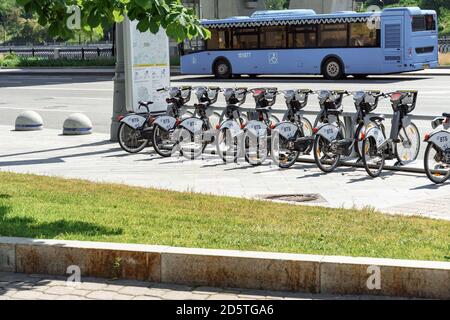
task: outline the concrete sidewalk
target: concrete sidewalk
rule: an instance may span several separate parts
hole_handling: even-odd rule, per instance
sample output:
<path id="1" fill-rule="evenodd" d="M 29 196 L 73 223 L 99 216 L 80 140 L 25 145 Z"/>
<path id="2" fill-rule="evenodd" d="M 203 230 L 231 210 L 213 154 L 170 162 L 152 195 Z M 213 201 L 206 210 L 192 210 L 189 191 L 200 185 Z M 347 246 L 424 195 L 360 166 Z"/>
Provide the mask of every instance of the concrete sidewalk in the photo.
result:
<path id="1" fill-rule="evenodd" d="M 261 167 L 252 167 L 245 163 L 235 164 L 225 164 L 215 156 L 209 154 L 202 160 L 190 161 L 177 157 L 162 159 L 149 149 L 139 155 L 129 155 L 122 151 L 117 144 L 109 142 L 109 134 L 94 134 L 86 136 L 62 136 L 59 130 L 46 130 L 34 132 L 14 132 L 12 127 L 0 126 L 1 145 L 0 154 L 0 171 L 6 171 L 85 179 L 97 182 L 107 182 L 180 191 L 189 191 L 209 194 L 251 198 L 260 198 L 273 195 L 312 193 L 320 195 L 319 200 L 308 204 L 339 208 L 358 208 L 371 207 L 383 212 L 396 214 L 417 215 L 439 219 L 450 220 L 450 210 L 445 199 L 450 199 L 450 184 L 439 186 L 432 184 L 425 175 L 399 172 L 385 172 L 381 178 L 374 180 L 368 177 L 364 170 L 344 167 L 338 169 L 335 173 L 324 175 L 312 164 L 298 164 L 289 170 L 281 170 L 268 161 Z"/>
<path id="2" fill-rule="evenodd" d="M 387 300 L 400 299 L 380 296 L 348 296 L 313 294 L 240 289 L 228 288 L 195 287 L 125 280 L 111 280 L 95 278 L 82 278 L 82 282 L 76 288 L 66 285 L 67 278 L 41 275 L 31 275 L 11 273 L 0 273 L 0 300 L 223 300 L 227 301 L 236 300 L 360 300 Z"/>

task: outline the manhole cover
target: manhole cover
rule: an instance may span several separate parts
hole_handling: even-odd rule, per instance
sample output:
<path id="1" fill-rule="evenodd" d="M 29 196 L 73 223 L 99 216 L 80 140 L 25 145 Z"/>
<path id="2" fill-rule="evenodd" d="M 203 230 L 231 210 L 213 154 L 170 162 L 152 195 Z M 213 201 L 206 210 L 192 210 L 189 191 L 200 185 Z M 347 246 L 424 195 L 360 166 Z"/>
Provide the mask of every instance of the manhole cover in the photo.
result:
<path id="1" fill-rule="evenodd" d="M 289 202 L 294 202 L 298 203 L 311 202 L 321 200 L 321 196 L 317 194 L 294 194 L 290 195 L 280 195 L 268 196 L 264 198 L 268 200 L 273 200 Z"/>

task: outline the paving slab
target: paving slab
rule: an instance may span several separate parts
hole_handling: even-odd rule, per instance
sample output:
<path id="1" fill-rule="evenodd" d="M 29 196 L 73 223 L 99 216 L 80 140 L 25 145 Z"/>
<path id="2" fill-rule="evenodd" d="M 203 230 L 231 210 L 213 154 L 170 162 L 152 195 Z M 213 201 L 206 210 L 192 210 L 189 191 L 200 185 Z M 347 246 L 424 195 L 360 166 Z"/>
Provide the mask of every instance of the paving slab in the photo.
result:
<path id="1" fill-rule="evenodd" d="M 314 164 L 299 163 L 289 170 L 282 170 L 268 161 L 263 166 L 253 167 L 240 160 L 238 164 L 225 164 L 214 155 L 206 155 L 200 160 L 190 161 L 178 156 L 170 158 L 159 158 L 150 148 L 138 155 L 129 155 L 122 151 L 117 144 L 109 142 L 109 135 L 97 133 L 86 136 L 63 137 L 59 130 L 45 129 L 38 132 L 15 132 L 11 126 L 0 126 L 0 132 L 2 147 L 0 151 L 0 170 L 21 173 L 28 173 L 68 178 L 77 178 L 97 182 L 117 183 L 135 186 L 247 198 L 259 198 L 271 195 L 314 193 L 320 195 L 322 202 L 310 204 L 338 208 L 370 208 L 390 214 L 415 215 L 450 221 L 450 209 L 444 205 L 443 200 L 450 198 L 450 183 L 439 186 L 432 184 L 424 174 L 400 172 L 385 172 L 380 179 L 370 179 L 363 169 L 344 167 L 340 168 L 334 173 L 326 175 L 321 173 Z"/>
<path id="2" fill-rule="evenodd" d="M 295 300 L 299 299 L 304 300 L 337 300 L 346 299 L 347 296 L 339 295 L 316 295 L 278 291 L 268 291 L 256 290 L 248 291 L 240 289 L 234 289 L 233 293 L 224 293 L 224 289 L 220 288 L 208 288 L 208 292 L 199 293 L 206 288 L 199 287 L 186 290 L 181 290 L 175 286 L 160 284 L 159 285 L 164 291 L 150 287 L 148 282 L 137 282 L 140 286 L 130 286 L 126 294 L 123 289 L 112 291 L 108 291 L 99 287 L 91 291 L 87 291 L 67 286 L 46 286 L 44 291 L 33 288 L 27 289 L 14 287 L 15 282 L 5 282 L 0 284 L 0 300 L 276 300 L 280 299 Z M 23 274 L 8 274 L 10 279 L 27 279 L 29 275 Z M 40 281 L 50 283 L 57 278 L 51 276 L 41 275 Z M 348 296 L 349 299 L 378 299 L 383 297 L 357 296 Z M 144 288 L 148 291 L 144 293 L 140 290 L 133 291 L 137 288 Z M 99 279 L 95 279 L 101 283 L 106 282 Z M 384 297 L 385 299 L 393 299 L 388 297 Z"/>

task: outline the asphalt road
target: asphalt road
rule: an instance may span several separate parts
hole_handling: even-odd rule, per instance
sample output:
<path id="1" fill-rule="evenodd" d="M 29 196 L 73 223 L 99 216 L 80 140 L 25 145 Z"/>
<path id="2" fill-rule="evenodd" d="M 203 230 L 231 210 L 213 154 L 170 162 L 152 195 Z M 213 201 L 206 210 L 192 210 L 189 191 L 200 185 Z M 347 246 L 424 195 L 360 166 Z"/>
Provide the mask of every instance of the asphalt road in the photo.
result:
<path id="1" fill-rule="evenodd" d="M 109 132 L 112 110 L 113 83 L 110 77 L 87 76 L 69 76 L 57 75 L 53 76 L 31 75 L 0 75 L 0 108 L 1 112 L 0 125 L 13 125 L 17 115 L 25 110 L 36 110 L 43 116 L 47 128 L 62 128 L 63 121 L 70 113 L 77 112 L 85 113 L 93 122 L 95 131 L 104 133 Z M 324 89 L 344 89 L 348 90 L 377 89 L 385 92 L 400 89 L 419 90 L 418 104 L 414 114 L 427 115 L 439 115 L 443 112 L 450 112 L 450 76 L 430 76 L 403 75 L 399 76 L 378 76 L 363 80 L 355 80 L 351 78 L 341 81 L 326 81 L 319 77 L 310 76 L 302 77 L 281 76 L 277 77 L 260 77 L 256 79 L 245 78 L 229 80 L 218 82 L 211 77 L 185 76 L 172 77 L 173 85 L 179 85 L 188 84 L 193 86 L 202 85 L 217 85 L 224 87 L 244 86 L 253 87 L 277 87 L 281 89 L 297 88 Z M 388 101 L 383 101 L 376 112 L 388 114 L 392 112 Z M 318 110 L 317 98 L 312 97 L 306 110 Z M 344 107 L 346 111 L 354 111 L 351 98 L 345 98 Z M 276 109 L 285 109 L 283 99 L 277 100 Z M 429 123 L 419 123 L 420 131 L 429 129 Z M 245 106 L 251 107 L 253 100 L 249 98 Z M 221 98 L 217 105 L 224 105 Z"/>

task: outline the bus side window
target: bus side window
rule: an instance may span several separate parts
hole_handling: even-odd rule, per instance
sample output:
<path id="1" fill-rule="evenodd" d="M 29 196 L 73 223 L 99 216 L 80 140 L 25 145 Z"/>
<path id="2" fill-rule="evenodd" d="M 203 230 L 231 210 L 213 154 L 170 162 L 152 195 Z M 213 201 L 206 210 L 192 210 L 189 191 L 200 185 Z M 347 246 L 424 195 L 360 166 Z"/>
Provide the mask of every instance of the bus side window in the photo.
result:
<path id="1" fill-rule="evenodd" d="M 327 48 L 328 47 L 347 47 L 347 24 L 320 24 L 319 46 Z"/>
<path id="2" fill-rule="evenodd" d="M 233 30 L 233 36 L 232 43 L 233 49 L 241 49 L 245 50 L 254 49 L 259 49 L 259 35 L 258 28 L 237 28 Z"/>
<path id="3" fill-rule="evenodd" d="M 261 27 L 260 35 L 261 39 L 261 44 L 260 48 L 275 48 L 282 49 L 286 48 L 286 27 L 282 26 L 270 26 L 268 27 Z"/>
<path id="4" fill-rule="evenodd" d="M 350 47 L 374 47 L 378 46 L 379 41 L 378 40 L 379 33 L 375 30 L 370 28 L 366 23 L 350 23 Z"/>
<path id="5" fill-rule="evenodd" d="M 288 38 L 289 48 L 312 48 L 317 47 L 317 35 L 316 26 L 310 25 L 306 25 L 304 26 L 293 26 L 289 27 L 288 32 Z"/>
<path id="6" fill-rule="evenodd" d="M 228 49 L 229 43 L 229 39 L 227 39 L 228 33 L 229 35 L 228 31 L 216 29 L 212 29 L 211 32 L 211 37 L 207 42 L 207 49 L 209 50 L 213 50 Z"/>

